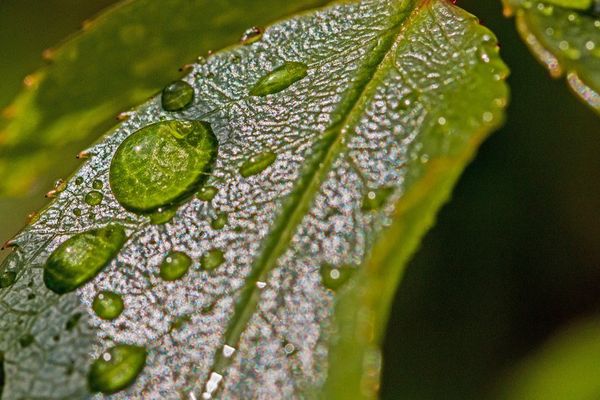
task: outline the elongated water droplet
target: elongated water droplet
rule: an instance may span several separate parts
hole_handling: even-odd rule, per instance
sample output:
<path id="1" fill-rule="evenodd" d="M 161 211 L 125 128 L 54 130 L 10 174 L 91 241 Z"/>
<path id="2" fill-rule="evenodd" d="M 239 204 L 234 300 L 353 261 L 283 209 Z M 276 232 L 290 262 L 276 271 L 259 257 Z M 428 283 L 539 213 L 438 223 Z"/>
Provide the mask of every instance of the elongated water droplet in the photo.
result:
<path id="1" fill-rule="evenodd" d="M 171 221 L 176 214 L 178 210 L 174 207 L 169 208 L 160 208 L 155 212 L 150 215 L 150 220 L 152 224 L 157 225 L 161 225 Z"/>
<path id="2" fill-rule="evenodd" d="M 258 41 L 262 38 L 263 33 L 263 29 L 259 27 L 254 26 L 245 31 L 242 36 L 240 40 L 240 42 L 244 45 L 249 45 Z"/>
<path id="3" fill-rule="evenodd" d="M 170 252 L 163 261 L 160 266 L 160 275 L 163 280 L 168 281 L 173 281 L 181 278 L 187 273 L 192 262 L 191 258 L 186 254 L 182 252 Z"/>
<path id="4" fill-rule="evenodd" d="M 208 382 L 207 381 L 205 391 L 202 395 L 203 399 L 207 400 L 212 398 L 212 394 L 217 390 L 220 383 L 223 377 L 223 376 L 215 372 L 211 372 Z"/>
<path id="5" fill-rule="evenodd" d="M 223 252 L 219 249 L 211 249 L 204 254 L 201 258 L 201 267 L 206 270 L 213 270 L 219 266 L 225 261 Z"/>
<path id="6" fill-rule="evenodd" d="M 287 62 L 260 78 L 258 81 L 252 88 L 249 93 L 253 96 L 265 96 L 283 91 L 291 85 L 307 76 L 308 66 L 305 64 L 298 62 Z"/>
<path id="7" fill-rule="evenodd" d="M 163 109 L 167 111 L 177 111 L 182 110 L 189 106 L 192 102 L 194 97 L 194 90 L 191 85 L 183 81 L 176 81 L 163 88 L 161 99 Z"/>
<path id="8" fill-rule="evenodd" d="M 370 211 L 378 209 L 382 207 L 386 202 L 390 195 L 394 193 L 394 188 L 390 187 L 384 187 L 376 189 L 370 190 L 364 195 L 362 203 L 362 211 Z"/>
<path id="9" fill-rule="evenodd" d="M 215 197 L 218 192 L 217 188 L 213 186 L 204 186 L 198 191 L 197 195 L 196 195 L 198 199 L 205 201 L 210 201 Z"/>
<path id="10" fill-rule="evenodd" d="M 48 288 L 58 294 L 68 293 L 78 288 L 96 276 L 117 254 L 127 239 L 124 228 L 119 225 L 110 225 L 106 227 L 77 234 L 62 243 L 49 257 L 44 267 L 43 280 Z"/>
<path id="11" fill-rule="evenodd" d="M 128 210 L 146 213 L 150 213 L 162 207 L 168 208 L 185 200 L 204 183 L 217 155 L 217 140 L 208 123 L 197 121 L 164 121 L 144 127 L 127 138 L 118 148 L 110 166 L 110 185 L 117 200 Z"/>
<path id="12" fill-rule="evenodd" d="M 255 155 L 251 157 L 246 161 L 242 165 L 239 170 L 241 175 L 245 178 L 258 174 L 263 171 L 271 165 L 276 159 L 276 154 L 272 152 L 266 151 Z"/>
<path id="13" fill-rule="evenodd" d="M 88 205 L 92 206 L 96 206 L 100 204 L 102 202 L 103 198 L 103 194 L 97 191 L 91 191 L 86 194 L 84 200 Z"/>
<path id="14" fill-rule="evenodd" d="M 98 190 L 102 189 L 104 184 L 103 183 L 101 180 L 97 179 L 95 179 L 92 183 L 92 188 Z"/>
<path id="15" fill-rule="evenodd" d="M 121 296 L 116 293 L 108 291 L 102 291 L 96 295 L 94 299 L 92 304 L 92 308 L 97 315 L 101 318 L 107 320 L 112 320 L 117 318 L 122 312 L 124 308 L 124 303 Z"/>
<path id="16" fill-rule="evenodd" d="M 10 286 L 15 282 L 17 275 L 14 271 L 3 271 L 0 275 L 0 288 L 5 288 Z"/>
<path id="17" fill-rule="evenodd" d="M 228 221 L 228 215 L 225 213 L 219 213 L 211 222 L 211 227 L 216 230 L 219 230 L 224 228 Z"/>
<path id="18" fill-rule="evenodd" d="M 90 368 L 88 376 L 88 383 L 89 387 L 92 392 L 100 392 L 106 394 L 111 394 L 119 391 L 129 386 L 141 372 L 144 367 L 146 359 L 146 351 L 143 347 L 131 345 L 119 344 L 109 349 L 93 362 Z"/>
<path id="19" fill-rule="evenodd" d="M 355 268 L 347 266 L 339 267 L 339 268 L 326 263 L 321 266 L 320 271 L 321 276 L 323 285 L 327 288 L 335 291 L 340 288 L 343 284 L 347 282 L 354 272 Z"/>

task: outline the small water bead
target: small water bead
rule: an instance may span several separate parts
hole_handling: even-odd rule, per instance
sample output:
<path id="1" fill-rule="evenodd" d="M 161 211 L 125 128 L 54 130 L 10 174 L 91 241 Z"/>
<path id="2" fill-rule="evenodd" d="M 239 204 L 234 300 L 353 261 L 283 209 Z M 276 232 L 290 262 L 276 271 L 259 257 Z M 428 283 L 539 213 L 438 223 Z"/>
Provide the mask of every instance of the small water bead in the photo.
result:
<path id="1" fill-rule="evenodd" d="M 177 209 L 174 207 L 168 208 L 164 208 L 160 207 L 156 212 L 150 214 L 150 220 L 152 224 L 157 225 L 161 225 L 169 222 L 173 219 L 177 212 Z"/>
<path id="2" fill-rule="evenodd" d="M 241 44 L 245 45 L 249 45 L 254 43 L 258 41 L 262 38 L 264 30 L 262 28 L 254 26 L 246 30 L 243 34 L 240 40 Z"/>
<path id="3" fill-rule="evenodd" d="M 250 91 L 251 96 L 265 96 L 281 92 L 293 84 L 307 76 L 308 69 L 308 65 L 298 62 L 287 62 L 260 78 Z"/>
<path id="4" fill-rule="evenodd" d="M 211 227 L 216 230 L 218 230 L 223 229 L 226 225 L 228 221 L 228 215 L 225 213 L 219 213 L 211 222 Z"/>
<path id="5" fill-rule="evenodd" d="M 98 190 L 102 189 L 104 185 L 102 181 L 98 179 L 95 179 L 92 183 L 92 188 Z"/>
<path id="6" fill-rule="evenodd" d="M 80 217 L 82 214 L 82 210 L 79 208 L 74 208 L 72 212 L 73 212 L 73 213 L 76 217 Z"/>
<path id="7" fill-rule="evenodd" d="M 270 166 L 275 161 L 277 157 L 275 153 L 270 151 L 266 151 L 255 155 L 251 157 L 243 163 L 239 170 L 240 174 L 245 178 L 255 175 L 260 173 Z"/>
<path id="8" fill-rule="evenodd" d="M 133 383 L 136 378 L 145 366 L 147 353 L 145 348 L 139 346 L 122 344 L 118 344 L 111 348 L 92 363 L 88 375 L 88 386 L 92 392 L 99 392 L 105 394 L 112 394 L 124 389 Z"/>
<path id="9" fill-rule="evenodd" d="M 320 271 L 322 282 L 325 287 L 334 291 L 338 289 L 346 283 L 350 278 L 355 270 L 355 268 L 349 266 L 335 267 L 326 263 L 321 266 Z"/>
<path id="10" fill-rule="evenodd" d="M 205 201 L 210 201 L 215 197 L 218 192 L 217 188 L 213 186 L 203 186 L 198 192 L 196 196 L 199 199 Z"/>
<path id="11" fill-rule="evenodd" d="M 184 201 L 204 183 L 211 169 L 217 154 L 218 143 L 208 123 L 200 121 L 163 121 L 144 127 L 130 136 L 119 146 L 111 163 L 109 177 L 111 188 L 116 198 L 123 207 L 131 211 L 146 213 L 151 213 L 160 208 L 168 208 Z"/>
<path id="12" fill-rule="evenodd" d="M 124 308 L 124 303 L 122 297 L 118 294 L 113 292 L 107 291 L 102 291 L 96 295 L 94 299 L 92 304 L 92 308 L 97 315 L 101 318 L 107 320 L 112 320 L 117 318 L 122 312 Z"/>
<path id="13" fill-rule="evenodd" d="M 86 194 L 86 195 L 84 199 L 85 203 L 91 206 L 95 206 L 100 205 L 103 199 L 103 194 L 97 191 L 91 191 Z"/>
<path id="14" fill-rule="evenodd" d="M 26 334 L 22 336 L 18 339 L 20 346 L 23 348 L 29 347 L 35 340 L 34 336 L 30 334 Z"/>
<path id="15" fill-rule="evenodd" d="M 223 356 L 227 358 L 229 358 L 235 353 L 236 349 L 233 347 L 226 344 L 223 347 L 222 352 Z"/>
<path id="16" fill-rule="evenodd" d="M 83 183 L 84 179 L 80 176 L 75 179 L 75 184 L 77 185 L 81 185 Z"/>
<path id="17" fill-rule="evenodd" d="M 371 211 L 376 210 L 382 207 L 387 201 L 391 194 L 392 195 L 394 191 L 394 187 L 381 187 L 383 188 L 374 189 L 367 191 L 363 198 L 362 203 L 362 211 Z"/>
<path id="18" fill-rule="evenodd" d="M 165 258 L 161 264 L 159 273 L 162 279 L 166 281 L 174 281 L 184 276 L 188 271 L 192 263 L 191 258 L 186 254 L 182 252 L 170 252 Z"/>
<path id="19" fill-rule="evenodd" d="M 194 90 L 191 85 L 184 81 L 175 81 L 164 88 L 162 92 L 161 99 L 163 109 L 167 111 L 179 111 L 185 109 L 192 103 L 194 96 Z"/>
<path id="20" fill-rule="evenodd" d="M 294 355 L 298 351 L 294 345 L 294 344 L 291 343 L 286 341 L 284 343 L 283 349 L 286 356 L 290 356 Z"/>
<path id="21" fill-rule="evenodd" d="M 126 240 L 125 230 L 122 226 L 114 224 L 106 227 L 76 234 L 61 244 L 49 257 L 44 267 L 43 280 L 47 287 L 55 293 L 62 294 L 73 291 L 95 277 L 118 253 Z"/>
<path id="22" fill-rule="evenodd" d="M 201 267 L 206 270 L 212 270 L 220 266 L 225 260 L 224 255 L 222 250 L 218 249 L 211 249 L 204 254 L 201 258 Z"/>
<path id="23" fill-rule="evenodd" d="M 0 288 L 6 288 L 12 285 L 16 280 L 17 274 L 13 271 L 3 271 L 0 275 Z"/>

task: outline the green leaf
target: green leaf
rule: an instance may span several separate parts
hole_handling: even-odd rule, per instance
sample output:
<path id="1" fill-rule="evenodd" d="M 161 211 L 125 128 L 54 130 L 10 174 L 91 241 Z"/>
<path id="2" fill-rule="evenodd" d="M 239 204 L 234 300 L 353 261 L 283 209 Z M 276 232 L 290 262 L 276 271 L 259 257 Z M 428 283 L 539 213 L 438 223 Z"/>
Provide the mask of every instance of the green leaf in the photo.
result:
<path id="1" fill-rule="evenodd" d="M 505 4 L 505 15 L 515 15 L 518 30 L 523 39 L 538 60 L 547 67 L 552 77 L 556 78 L 566 75 L 568 83 L 574 93 L 598 113 L 600 113 L 600 2 L 596 0 L 503 0 Z"/>
<path id="2" fill-rule="evenodd" d="M 0 344 L 6 379 L 3 399 L 30 397 L 76 398 L 89 394 L 86 379 L 92 359 L 110 362 L 114 346 L 137 346 L 146 349 L 143 371 L 116 398 L 196 397 L 249 398 L 319 397 L 325 391 L 332 398 L 372 398 L 376 393 L 380 361 L 379 346 L 391 299 L 405 263 L 480 142 L 500 123 L 507 100 L 506 68 L 499 56 L 495 37 L 472 16 L 444 0 L 366 0 L 362 2 L 344 2 L 270 26 L 260 41 L 219 52 L 195 67 L 185 79 L 194 89 L 193 103 L 179 112 L 164 111 L 160 95 L 148 101 L 89 151 L 91 156 L 38 219 L 11 242 L 16 248 L 3 265 L 0 273 L 17 279 L 1 292 Z M 126 228 L 128 239 L 117 256 L 89 283 L 62 297 L 46 289 L 41 279 L 48 257 L 65 241 L 79 233 L 116 224 Z M 178 173 L 189 152 L 200 151 L 202 134 L 189 121 L 202 122 L 218 138 L 217 156 L 205 179 L 197 181 L 198 197 L 161 196 L 159 226 L 151 208 L 129 213 L 119 202 L 125 198 L 110 188 L 117 181 L 130 178 L 128 196 L 137 192 L 144 198 L 149 176 L 160 180 Z M 167 126 L 174 138 L 166 145 L 160 129 L 144 129 L 148 151 L 127 151 L 135 167 L 125 175 L 113 175 L 114 155 L 146 126 Z M 93 314 L 93 298 L 106 290 L 121 296 L 125 308 L 115 320 Z M 172 252 L 184 253 L 193 263 L 174 280 L 161 278 L 161 266 Z M 103 201 L 93 207 L 84 201 L 91 190 L 102 191 Z M 188 194 L 188 181 L 174 190 Z M 24 335 L 31 340 L 27 348 L 18 344 Z M 102 382 L 107 391 L 119 385 Z"/>
<path id="3" fill-rule="evenodd" d="M 595 319 L 581 321 L 568 327 L 553 337 L 538 350 L 518 365 L 502 383 L 497 398 L 508 400 L 561 400 L 565 399 L 574 400 L 584 400 L 600 398 L 600 365 L 598 361 L 600 357 L 600 320 Z"/>
<path id="4" fill-rule="evenodd" d="M 213 1 L 209 0 L 136 0 L 124 2 L 110 9 L 96 19 L 85 23 L 83 32 L 44 54 L 52 61 L 50 65 L 30 75 L 25 79 L 26 87 L 4 111 L 0 121 L 0 195 L 20 195 L 32 189 L 49 171 L 53 171 L 65 161 L 56 157 L 57 150 L 71 149 L 73 157 L 82 146 L 88 144 L 114 123 L 114 118 L 118 113 L 144 101 L 166 83 L 179 77 L 178 67 L 211 49 L 218 49 L 239 41 L 244 31 L 253 25 L 261 25 L 303 9 L 325 4 L 328 0 L 262 0 L 258 2 L 246 0 Z"/>

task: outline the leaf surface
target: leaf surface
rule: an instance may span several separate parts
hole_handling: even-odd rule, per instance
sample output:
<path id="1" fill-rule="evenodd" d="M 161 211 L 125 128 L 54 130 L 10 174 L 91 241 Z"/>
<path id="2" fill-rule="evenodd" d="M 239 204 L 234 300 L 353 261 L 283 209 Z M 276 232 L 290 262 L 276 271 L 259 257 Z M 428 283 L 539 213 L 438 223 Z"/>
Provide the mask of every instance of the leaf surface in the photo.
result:
<path id="1" fill-rule="evenodd" d="M 366 0 L 362 2 L 342 2 L 269 27 L 260 41 L 214 54 L 206 62 L 195 66 L 186 80 L 195 90 L 194 101 L 180 112 L 163 111 L 160 95 L 146 103 L 90 150 L 91 159 L 73 176 L 54 202 L 11 243 L 17 247 L 3 265 L 1 275 L 17 277 L 0 292 L 2 308 L 0 348 L 4 356 L 4 399 L 29 397 L 72 398 L 88 395 L 86 379 L 90 363 L 116 344 L 146 348 L 145 368 L 132 385 L 113 398 L 311 398 L 327 393 L 330 398 L 376 397 L 380 360 L 379 345 L 392 296 L 405 263 L 479 143 L 500 123 L 507 99 L 506 68 L 499 58 L 495 37 L 472 16 L 443 0 Z M 126 211 L 115 198 L 109 184 L 110 166 L 117 149 L 142 128 L 169 120 L 202 121 L 204 135 L 208 123 L 218 142 L 218 154 L 199 196 L 180 205 L 173 217 L 168 210 L 160 210 L 160 226 L 155 218 Z M 42 281 L 44 265 L 54 249 L 68 250 L 60 244 L 77 234 L 117 223 L 127 228 L 128 241 L 95 280 L 61 297 L 46 289 Z M 126 176 L 163 177 L 182 167 L 176 152 L 148 158 L 147 169 L 133 169 Z M 90 309 L 96 294 L 109 290 L 122 296 L 125 310 L 114 320 L 99 319 Z M 180 279 L 166 281 L 159 275 L 167 254 L 184 253 L 194 262 Z M 90 191 L 102 191 L 101 203 L 91 206 L 85 200 Z M 27 346 L 18 344 L 25 334 Z"/>
<path id="2" fill-rule="evenodd" d="M 596 0 L 549 0 L 543 1 L 531 0 L 504 0 L 505 6 L 505 15 L 515 15 L 518 30 L 523 39 L 535 56 L 549 71 L 552 77 L 557 78 L 566 75 L 568 83 L 574 93 L 598 113 L 600 113 L 600 3 Z"/>
<path id="3" fill-rule="evenodd" d="M 55 49 L 48 49 L 44 54 L 51 61 L 50 65 L 28 76 L 23 90 L 0 115 L 0 195 L 20 196 L 38 185 L 49 185 L 43 178 L 65 162 L 55 155 L 65 153 L 65 149 L 70 149 L 69 156 L 76 154 L 83 145 L 87 145 L 112 125 L 118 113 L 144 101 L 171 80 L 179 77 L 178 67 L 213 49 L 218 49 L 238 41 L 245 30 L 254 25 L 262 25 L 304 9 L 325 4 L 327 0 L 265 0 L 258 2 L 243 0 L 214 1 L 210 0 L 166 0 L 158 2 L 151 0 L 136 0 L 120 3 L 93 20 L 86 21 L 82 32 L 66 41 Z"/>

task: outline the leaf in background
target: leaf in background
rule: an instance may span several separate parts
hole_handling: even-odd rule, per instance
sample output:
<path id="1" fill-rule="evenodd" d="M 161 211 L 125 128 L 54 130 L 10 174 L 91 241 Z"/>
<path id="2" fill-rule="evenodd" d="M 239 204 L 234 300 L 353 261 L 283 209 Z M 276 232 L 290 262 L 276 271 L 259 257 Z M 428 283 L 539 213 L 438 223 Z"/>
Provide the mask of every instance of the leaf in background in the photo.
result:
<path id="1" fill-rule="evenodd" d="M 56 157 L 57 149 L 72 148 L 73 153 L 84 143 L 88 143 L 112 124 L 117 113 L 147 99 L 163 85 L 178 76 L 177 67 L 204 52 L 235 43 L 250 26 L 264 24 L 306 8 L 325 4 L 327 0 L 296 0 L 288 1 L 270 0 L 257 2 L 245 0 L 213 1 L 209 0 L 166 0 L 158 2 L 151 0 L 133 0 L 117 5 L 95 19 L 84 24 L 85 31 L 45 54 L 52 59 L 52 64 L 27 77 L 24 90 L 4 111 L 0 126 L 0 195 L 19 195 L 29 191 L 39 178 L 65 161 Z"/>
<path id="2" fill-rule="evenodd" d="M 600 398 L 600 365 L 598 361 L 600 357 L 600 319 L 577 322 L 549 340 L 541 349 L 529 357 L 510 373 L 499 389 L 497 398 L 505 400 L 583 400 Z"/>
<path id="3" fill-rule="evenodd" d="M 518 31 L 538 60 L 547 67 L 552 77 L 557 78 L 566 74 L 568 82 L 572 90 L 598 113 L 600 113 L 600 2 L 596 0 L 503 0 L 505 5 L 505 15 L 511 15 L 515 14 Z"/>
<path id="4" fill-rule="evenodd" d="M 260 41 L 219 52 L 195 67 L 185 80 L 194 90 L 193 96 L 180 84 L 142 106 L 91 150 L 92 155 L 48 208 L 11 243 L 17 247 L 2 267 L 0 342 L 5 374 L 4 400 L 23 397 L 79 398 L 89 393 L 86 379 L 93 356 L 91 387 L 110 392 L 127 384 L 145 364 L 130 388 L 120 392 L 114 398 L 204 397 L 259 398 L 316 397 L 322 390 L 331 391 L 331 398 L 373 397 L 377 390 L 379 345 L 392 295 L 404 264 L 477 146 L 499 123 L 507 100 L 506 67 L 499 58 L 495 37 L 470 15 L 444 0 L 343 2 L 269 27 Z M 68 294 L 60 296 L 45 288 L 44 280 Z M 88 283 L 90 268 L 102 271 Z M 119 225 L 125 228 L 128 239 L 123 245 Z M 114 369 L 128 372 L 116 382 Z M 200 191 L 194 199 L 186 197 L 194 187 Z M 107 259 L 121 245 L 115 260 Z M 164 111 L 163 104 L 181 111 Z"/>

